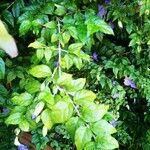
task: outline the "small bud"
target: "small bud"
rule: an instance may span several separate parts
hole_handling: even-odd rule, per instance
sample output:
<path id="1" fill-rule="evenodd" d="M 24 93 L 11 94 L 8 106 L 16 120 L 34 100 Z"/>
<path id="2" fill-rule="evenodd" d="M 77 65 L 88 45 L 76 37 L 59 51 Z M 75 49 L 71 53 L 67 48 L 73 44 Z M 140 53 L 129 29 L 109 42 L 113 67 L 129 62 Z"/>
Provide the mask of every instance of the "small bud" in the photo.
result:
<path id="1" fill-rule="evenodd" d="M 123 25 L 121 21 L 118 21 L 118 25 L 122 30 L 123 26 Z"/>

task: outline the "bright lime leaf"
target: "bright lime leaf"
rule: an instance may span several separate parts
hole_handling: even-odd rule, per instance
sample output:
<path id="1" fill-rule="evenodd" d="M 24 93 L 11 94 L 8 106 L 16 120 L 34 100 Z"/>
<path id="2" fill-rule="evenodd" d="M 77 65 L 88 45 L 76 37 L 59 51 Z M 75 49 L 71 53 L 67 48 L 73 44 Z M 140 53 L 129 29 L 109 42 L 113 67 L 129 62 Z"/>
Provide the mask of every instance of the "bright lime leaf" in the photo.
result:
<path id="1" fill-rule="evenodd" d="M 101 120 L 97 122 L 92 124 L 91 129 L 96 135 L 105 134 L 112 134 L 116 132 L 116 129 L 110 124 L 105 120 Z"/>
<path id="2" fill-rule="evenodd" d="M 85 102 L 92 101 L 90 102 L 94 101 L 95 97 L 96 99 L 96 94 L 91 91 L 87 90 L 81 90 L 77 92 L 76 93 L 74 97 L 74 99 L 75 103 L 81 105 L 85 103 Z"/>
<path id="3" fill-rule="evenodd" d="M 72 75 L 71 74 L 63 73 L 62 73 L 61 77 L 59 77 L 57 81 L 57 85 L 61 85 L 59 86 L 65 85 L 72 80 Z"/>
<path id="4" fill-rule="evenodd" d="M 26 112 L 27 108 L 26 106 L 16 106 L 12 108 L 14 109 L 10 112 L 13 113 L 19 113 L 17 112 L 24 114 Z"/>
<path id="5" fill-rule="evenodd" d="M 89 105 L 85 106 L 83 106 L 81 114 L 83 118 L 86 122 L 95 122 L 101 119 L 102 119 L 103 116 L 107 113 L 108 107 L 107 105 L 97 105 L 94 103 L 89 103 Z"/>
<path id="6" fill-rule="evenodd" d="M 97 150 L 96 145 L 94 142 L 89 142 L 85 145 L 84 150 Z"/>
<path id="7" fill-rule="evenodd" d="M 57 42 L 59 39 L 59 35 L 55 33 L 53 33 L 51 37 L 51 42 L 54 43 L 52 42 Z"/>
<path id="8" fill-rule="evenodd" d="M 107 134 L 104 135 L 102 134 L 98 135 L 96 138 L 97 148 L 100 149 L 108 150 L 115 149 L 119 147 L 119 145 L 116 139 L 111 136 Z"/>
<path id="9" fill-rule="evenodd" d="M 67 53 L 64 57 L 63 59 L 62 57 L 61 63 L 61 67 L 65 68 L 70 69 L 71 66 L 72 68 L 73 62 L 73 61 L 70 55 L 68 54 Z"/>
<path id="10" fill-rule="evenodd" d="M 73 141 L 74 141 L 75 132 L 77 128 L 84 125 L 84 122 L 77 117 L 73 117 L 69 119 L 66 124 L 66 128 Z"/>
<path id="11" fill-rule="evenodd" d="M 38 59 L 38 60 L 42 60 L 42 59 L 44 55 L 44 50 L 42 49 L 37 49 L 36 51 L 36 55 Z"/>
<path id="12" fill-rule="evenodd" d="M 58 101 L 54 106 L 52 109 L 52 113 L 51 114 L 53 115 L 51 115 L 54 122 L 57 123 L 63 123 L 69 119 L 72 115 L 73 111 L 73 107 L 72 104 L 64 101 Z"/>
<path id="13" fill-rule="evenodd" d="M 33 115 L 34 114 L 36 116 L 38 116 L 41 112 L 43 109 L 45 105 L 46 104 L 42 101 L 40 102 L 36 105 Z"/>
<path id="14" fill-rule="evenodd" d="M 43 100 L 49 104 L 52 105 L 54 104 L 54 98 L 51 92 L 49 91 L 44 91 L 40 93 L 38 97 L 38 99 Z"/>
<path id="15" fill-rule="evenodd" d="M 10 116 L 6 119 L 5 123 L 7 124 L 11 124 L 15 125 L 20 123 L 22 115 L 22 113 L 18 112 L 17 113 L 13 113 L 9 115 Z"/>
<path id="16" fill-rule="evenodd" d="M 25 90 L 30 93 L 33 94 L 31 93 L 35 93 L 39 91 L 40 89 L 40 85 L 41 85 L 39 81 L 38 80 L 34 80 L 33 78 L 33 80 L 29 80 L 25 86 Z"/>
<path id="17" fill-rule="evenodd" d="M 44 54 L 47 64 L 50 60 L 52 55 L 52 51 L 49 49 L 45 49 Z"/>
<path id="18" fill-rule="evenodd" d="M 32 43 L 30 43 L 28 47 L 31 47 L 36 49 L 39 48 L 43 48 L 47 47 L 43 44 L 37 41 L 36 41 Z"/>
<path id="19" fill-rule="evenodd" d="M 73 38 L 78 39 L 78 34 L 77 29 L 73 26 L 68 27 L 66 28 L 68 29 L 70 34 Z"/>
<path id="20" fill-rule="evenodd" d="M 35 66 L 29 70 L 29 73 L 33 76 L 38 78 L 42 78 L 50 76 L 52 74 L 50 68 L 46 65 L 38 65 L 36 66 Z"/>
<path id="21" fill-rule="evenodd" d="M 76 67 L 80 70 L 82 67 L 82 59 L 77 57 L 73 57 L 73 61 Z"/>
<path id="22" fill-rule="evenodd" d="M 81 50 L 81 49 L 83 46 L 83 44 L 81 43 L 76 43 L 72 44 L 67 48 L 72 52 L 76 51 Z"/>
<path id="23" fill-rule="evenodd" d="M 90 35 L 94 33 L 99 31 L 104 33 L 107 34 L 114 34 L 112 28 L 103 20 L 97 16 L 93 16 L 95 15 L 91 16 L 87 19 L 86 23 L 87 25 L 88 34 Z"/>
<path id="24" fill-rule="evenodd" d="M 42 132 L 43 137 L 45 137 L 47 135 L 48 129 L 45 125 L 44 127 L 43 125 Z"/>
<path id="25" fill-rule="evenodd" d="M 57 28 L 57 25 L 55 21 L 51 21 L 43 25 L 46 27 L 52 29 L 53 28 Z"/>
<path id="26" fill-rule="evenodd" d="M 51 117 L 51 111 L 49 109 L 45 109 L 41 114 L 41 119 L 43 123 L 46 128 L 51 129 L 51 128 L 53 125 Z"/>
<path id="27" fill-rule="evenodd" d="M 0 58 L 0 79 L 3 79 L 5 75 L 5 64 L 2 58 Z"/>
<path id="28" fill-rule="evenodd" d="M 20 123 L 19 124 L 19 128 L 23 131 L 28 132 L 29 130 L 29 124 L 27 120 L 25 119 L 21 119 Z"/>
<path id="29" fill-rule="evenodd" d="M 89 128 L 83 126 L 79 127 L 76 131 L 75 136 L 75 143 L 78 150 L 83 150 L 85 146 L 86 143 L 90 142 L 92 137 L 92 133 Z"/>
<path id="30" fill-rule="evenodd" d="M 84 86 L 86 81 L 84 78 L 80 78 L 76 80 L 73 80 L 65 86 L 65 89 L 69 92 L 75 92 L 80 90 L 83 89 Z"/>
<path id="31" fill-rule="evenodd" d="M 22 106 L 26 106 L 30 105 L 30 104 L 32 101 L 32 95 L 26 92 L 24 93 L 23 93 L 19 95 L 17 95 L 12 98 L 12 102 L 17 105 Z"/>
<path id="32" fill-rule="evenodd" d="M 62 34 L 63 42 L 64 44 L 68 43 L 70 39 L 70 35 L 69 32 L 65 32 Z"/>

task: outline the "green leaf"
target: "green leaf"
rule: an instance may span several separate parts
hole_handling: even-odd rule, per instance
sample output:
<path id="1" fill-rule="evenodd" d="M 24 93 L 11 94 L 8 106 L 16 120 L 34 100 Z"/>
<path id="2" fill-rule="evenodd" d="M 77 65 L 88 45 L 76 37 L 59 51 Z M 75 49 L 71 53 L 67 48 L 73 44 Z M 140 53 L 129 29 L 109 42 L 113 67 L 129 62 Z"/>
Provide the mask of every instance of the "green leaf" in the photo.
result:
<path id="1" fill-rule="evenodd" d="M 13 71 L 12 71 L 8 73 L 7 78 L 8 83 L 9 82 L 13 81 L 16 77 L 16 73 Z"/>
<path id="2" fill-rule="evenodd" d="M 17 105 L 22 106 L 27 106 L 31 104 L 33 96 L 32 98 L 32 95 L 26 92 L 24 93 L 23 93 L 19 95 L 17 95 L 12 98 L 12 102 Z"/>
<path id="3" fill-rule="evenodd" d="M 112 34 L 113 36 L 114 33 L 111 27 L 103 20 L 97 16 L 95 15 L 91 16 L 86 20 L 86 21 L 88 33 L 90 35 L 94 33 L 99 31 L 104 33 L 107 34 Z"/>
<path id="4" fill-rule="evenodd" d="M 69 45 L 69 47 L 68 48 L 70 52 L 72 52 L 82 50 L 80 49 L 84 46 L 83 45 L 82 43 L 76 43 Z"/>
<path id="5" fill-rule="evenodd" d="M 91 129 L 96 135 L 105 134 L 112 134 L 116 132 L 116 129 L 110 124 L 105 120 L 101 120 L 97 122 L 96 122 L 91 125 Z"/>
<path id="6" fill-rule="evenodd" d="M 79 127 L 76 131 L 75 136 L 75 143 L 78 150 L 83 150 L 85 146 L 86 143 L 90 142 L 92 137 L 92 133 L 89 128 L 83 126 Z"/>
<path id="7" fill-rule="evenodd" d="M 97 150 L 95 142 L 89 142 L 85 145 L 84 150 Z"/>
<path id="8" fill-rule="evenodd" d="M 46 47 L 43 43 L 36 41 L 32 43 L 30 43 L 28 47 L 31 47 L 36 49 L 41 48 L 45 48 Z"/>
<path id="9" fill-rule="evenodd" d="M 52 51 L 49 49 L 45 49 L 44 54 L 45 58 L 47 63 L 49 63 L 50 60 L 52 56 Z"/>
<path id="10" fill-rule="evenodd" d="M 41 113 L 45 105 L 46 104 L 42 101 L 40 101 L 35 107 L 35 109 L 33 113 L 36 117 Z"/>
<path id="11" fill-rule="evenodd" d="M 83 89 L 84 86 L 86 81 L 84 78 L 80 78 L 76 80 L 73 80 L 65 86 L 65 89 L 69 92 L 75 92 L 80 90 Z"/>
<path id="12" fill-rule="evenodd" d="M 77 92 L 76 92 L 74 97 L 74 101 L 75 103 L 80 105 L 84 104 L 84 103 L 89 101 L 92 102 L 93 102 L 96 97 L 95 93 L 91 92 L 93 91 L 85 90 L 81 90 Z"/>
<path id="13" fill-rule="evenodd" d="M 44 55 L 44 50 L 42 49 L 37 49 L 36 51 L 36 55 L 38 59 L 38 60 L 42 60 L 42 59 Z"/>
<path id="14" fill-rule="evenodd" d="M 45 137 L 47 135 L 48 129 L 45 125 L 44 127 L 43 125 L 42 132 L 43 137 Z"/>
<path id="15" fill-rule="evenodd" d="M 72 104 L 64 101 L 59 101 L 53 106 L 52 110 L 52 114 L 51 112 L 52 116 L 51 114 L 53 122 L 58 123 L 63 123 L 67 121 L 72 115 L 73 111 L 73 107 Z"/>
<path id="16" fill-rule="evenodd" d="M 97 136 L 96 139 L 97 147 L 98 149 L 102 149 L 106 150 L 115 149 L 119 147 L 119 145 L 116 139 L 111 136 L 107 134 L 103 135 L 104 134 L 101 134 Z"/>
<path id="17" fill-rule="evenodd" d="M 8 92 L 6 88 L 1 84 L 0 85 L 0 95 L 3 96 L 7 96 L 8 94 Z"/>
<path id="18" fill-rule="evenodd" d="M 44 7 L 40 10 L 42 15 L 42 13 L 47 14 L 52 14 L 54 10 L 54 4 L 52 3 L 46 3 L 46 5 L 44 5 Z"/>
<path id="19" fill-rule="evenodd" d="M 20 124 L 19 122 L 19 127 L 22 131 L 27 132 L 29 131 L 29 124 L 27 120 L 25 119 L 21 119 Z"/>
<path id="20" fill-rule="evenodd" d="M 49 104 L 52 105 L 54 104 L 54 97 L 50 91 L 44 91 L 40 93 L 38 97 L 38 99 L 43 100 Z"/>
<path id="21" fill-rule="evenodd" d="M 74 39 L 78 39 L 78 33 L 77 29 L 73 26 L 70 26 L 66 28 L 68 29 L 70 34 Z"/>
<path id="22" fill-rule="evenodd" d="M 39 81 L 37 80 L 31 79 L 33 80 L 29 80 L 25 85 L 25 90 L 30 93 L 33 94 L 31 93 L 35 93 L 39 91 L 40 89 L 40 85 L 41 85 Z"/>
<path id="23" fill-rule="evenodd" d="M 66 12 L 66 8 L 63 6 L 55 4 L 56 8 L 57 7 L 55 11 L 55 14 L 59 16 L 65 15 Z"/>
<path id="24" fill-rule="evenodd" d="M 32 25 L 30 21 L 28 20 L 26 20 L 22 22 L 21 23 L 19 30 L 20 35 L 24 35 L 28 32 Z"/>
<path id="25" fill-rule="evenodd" d="M 29 70 L 29 73 L 33 76 L 39 78 L 44 78 L 50 76 L 51 76 L 52 73 L 50 69 L 47 65 L 39 65 L 35 66 Z"/>
<path id="26" fill-rule="evenodd" d="M 7 23 L 8 22 L 13 28 L 14 26 L 14 18 L 11 12 L 7 10 L 4 10 L 3 15 L 3 16 Z"/>
<path id="27" fill-rule="evenodd" d="M 78 23 L 77 30 L 78 36 L 82 43 L 86 43 L 88 37 L 87 34 L 87 28 L 85 24 L 84 23 L 80 23 L 79 25 Z"/>
<path id="28" fill-rule="evenodd" d="M 73 57 L 73 61 L 76 67 L 80 70 L 82 67 L 82 59 L 77 57 Z"/>
<path id="29" fill-rule="evenodd" d="M 56 82 L 57 84 L 57 85 L 61 86 L 66 85 L 66 83 L 70 82 L 72 79 L 72 75 L 67 73 L 64 73 L 64 72 L 60 75 L 62 76 L 58 78 Z"/>
<path id="30" fill-rule="evenodd" d="M 22 115 L 22 113 L 18 112 L 17 113 L 13 113 L 9 115 L 10 116 L 6 119 L 5 123 L 7 124 L 11 124 L 15 125 L 20 123 Z"/>
<path id="31" fill-rule="evenodd" d="M 44 26 L 48 28 L 53 29 L 57 28 L 57 25 L 55 21 L 49 21 L 51 22 L 47 22 L 47 23 L 42 26 Z"/>
<path id="32" fill-rule="evenodd" d="M 97 105 L 94 103 L 89 103 L 87 106 L 87 103 L 85 107 L 85 105 L 83 106 L 81 114 L 83 119 L 87 122 L 95 122 L 101 119 L 102 119 L 103 116 L 107 113 L 108 107 L 109 106 L 105 105 L 100 104 L 102 105 Z"/>
<path id="33" fill-rule="evenodd" d="M 59 39 L 59 35 L 55 33 L 53 33 L 51 37 L 51 42 L 53 43 L 58 41 Z"/>
<path id="34" fill-rule="evenodd" d="M 66 128 L 73 141 L 74 141 L 75 133 L 76 129 L 79 127 L 84 125 L 84 122 L 77 117 L 73 117 L 69 119 L 66 123 Z"/>
<path id="35" fill-rule="evenodd" d="M 62 34 L 63 42 L 64 44 L 68 43 L 70 39 L 70 33 L 69 32 L 65 32 Z"/>
<path id="36" fill-rule="evenodd" d="M 11 113 L 18 113 L 18 112 L 23 114 L 27 111 L 27 107 L 25 106 L 14 106 L 12 110 L 11 109 Z"/>
<path id="37" fill-rule="evenodd" d="M 73 62 L 71 55 L 67 54 L 63 57 L 65 58 L 62 58 L 61 63 L 61 67 L 65 68 L 70 69 L 71 66 L 72 68 Z"/>
<path id="38" fill-rule="evenodd" d="M 51 129 L 53 125 L 53 123 L 51 117 L 51 111 L 49 109 L 45 109 L 41 114 L 41 119 L 44 125 L 47 129 Z"/>
<path id="39" fill-rule="evenodd" d="M 3 79 L 5 75 L 5 64 L 2 58 L 0 58 L 0 79 Z"/>

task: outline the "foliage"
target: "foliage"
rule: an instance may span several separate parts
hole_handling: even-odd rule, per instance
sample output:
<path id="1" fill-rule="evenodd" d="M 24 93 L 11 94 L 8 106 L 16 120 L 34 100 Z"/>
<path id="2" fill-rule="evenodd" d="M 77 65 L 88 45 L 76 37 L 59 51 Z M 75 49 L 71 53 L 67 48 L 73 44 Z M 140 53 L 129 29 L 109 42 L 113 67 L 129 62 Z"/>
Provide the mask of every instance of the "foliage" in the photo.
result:
<path id="1" fill-rule="evenodd" d="M 1 82 L 0 87 L 1 99 L 0 103 L 2 107 L 8 107 L 10 110 L 9 116 L 4 120 L 7 125 L 15 125 L 23 131 L 27 132 L 30 131 L 33 135 L 33 142 L 37 145 L 36 149 L 43 149 L 47 144 L 57 149 L 72 149 L 76 146 L 77 150 L 106 149 L 115 149 L 119 147 L 122 149 L 149 149 L 149 108 L 150 92 L 149 88 L 150 84 L 149 71 L 150 64 L 149 59 L 150 55 L 149 51 L 150 47 L 150 2 L 146 0 L 138 1 L 105 0 L 101 1 L 91 0 L 76 1 L 72 0 L 65 1 L 55 0 L 33 0 L 29 1 L 17 0 L 11 3 L 2 1 L 0 7 L 1 18 L 8 26 L 9 31 L 16 39 L 19 52 L 19 56 L 14 59 L 8 58 L 2 51 L 0 54 L 2 58 L 0 60 L 0 76 Z"/>

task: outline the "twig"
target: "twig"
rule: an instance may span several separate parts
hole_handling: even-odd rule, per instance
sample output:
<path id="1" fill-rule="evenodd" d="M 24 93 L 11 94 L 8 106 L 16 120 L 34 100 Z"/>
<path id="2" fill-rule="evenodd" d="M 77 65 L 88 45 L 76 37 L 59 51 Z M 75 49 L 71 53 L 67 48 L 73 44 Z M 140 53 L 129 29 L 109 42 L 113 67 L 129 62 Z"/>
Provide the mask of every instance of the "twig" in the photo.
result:
<path id="1" fill-rule="evenodd" d="M 58 52 L 59 56 L 58 57 L 58 63 L 59 67 L 58 65 L 59 72 L 59 76 L 61 76 L 61 65 L 60 67 L 61 59 L 61 44 L 59 40 L 58 47 Z M 60 26 L 60 21 L 58 17 L 57 20 L 58 25 L 57 23 L 58 29 L 58 33 L 60 34 L 61 33 Z"/>

